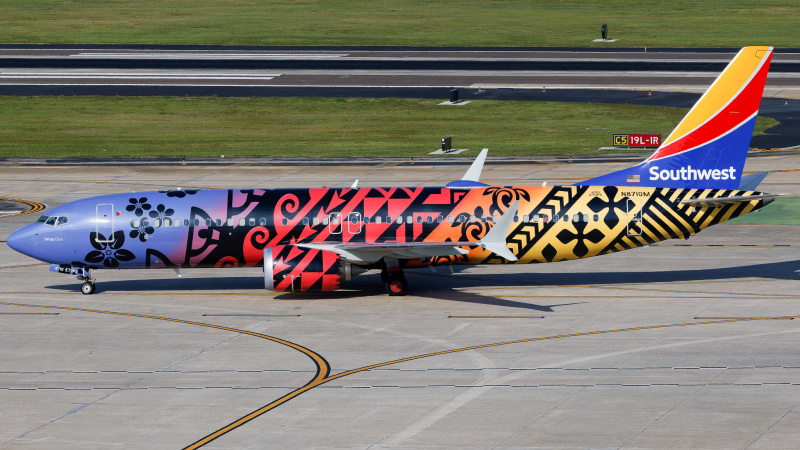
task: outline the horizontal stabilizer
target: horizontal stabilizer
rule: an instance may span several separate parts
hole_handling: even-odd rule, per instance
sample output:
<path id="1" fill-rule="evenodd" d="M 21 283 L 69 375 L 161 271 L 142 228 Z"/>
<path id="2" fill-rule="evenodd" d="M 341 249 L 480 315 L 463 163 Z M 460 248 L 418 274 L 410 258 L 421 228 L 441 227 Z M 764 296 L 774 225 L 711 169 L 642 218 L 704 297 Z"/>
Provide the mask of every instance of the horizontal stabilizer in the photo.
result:
<path id="1" fill-rule="evenodd" d="M 768 174 L 768 172 L 757 172 L 753 173 L 750 173 L 742 176 L 740 182 L 738 190 L 747 191 L 752 191 L 756 190 L 759 185 L 765 178 Z"/>
<path id="2" fill-rule="evenodd" d="M 776 197 L 785 195 L 783 194 L 762 194 L 758 195 L 741 196 L 700 198 L 684 200 L 680 203 L 703 207 L 720 207 L 736 203 L 748 202 L 758 200 L 765 200 L 764 205 L 771 203 Z"/>

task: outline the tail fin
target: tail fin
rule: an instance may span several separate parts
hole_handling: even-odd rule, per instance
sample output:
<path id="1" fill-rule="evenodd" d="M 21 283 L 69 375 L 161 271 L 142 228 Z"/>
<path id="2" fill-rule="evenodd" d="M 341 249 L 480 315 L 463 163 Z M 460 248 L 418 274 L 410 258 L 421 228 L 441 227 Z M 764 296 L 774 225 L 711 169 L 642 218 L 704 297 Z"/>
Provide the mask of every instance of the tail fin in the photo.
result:
<path id="1" fill-rule="evenodd" d="M 709 189 L 738 189 L 773 52 L 773 47 L 745 47 L 736 56 L 653 155 L 638 165 L 596 178 L 577 183 L 577 185 L 602 185 Z"/>

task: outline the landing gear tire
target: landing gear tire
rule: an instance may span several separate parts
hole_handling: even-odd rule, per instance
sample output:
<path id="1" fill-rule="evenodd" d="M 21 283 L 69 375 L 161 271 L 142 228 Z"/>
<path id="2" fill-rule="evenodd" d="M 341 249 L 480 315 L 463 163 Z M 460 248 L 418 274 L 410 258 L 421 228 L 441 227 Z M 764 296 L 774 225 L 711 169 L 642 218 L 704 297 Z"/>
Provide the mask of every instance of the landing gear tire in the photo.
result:
<path id="1" fill-rule="evenodd" d="M 403 296 L 407 294 L 408 284 L 404 277 L 402 276 L 393 275 L 388 277 L 384 284 L 386 292 L 391 296 Z"/>
<path id="2" fill-rule="evenodd" d="M 85 295 L 89 295 L 94 293 L 95 291 L 95 284 L 87 281 L 88 282 L 84 282 L 81 286 L 81 292 Z"/>

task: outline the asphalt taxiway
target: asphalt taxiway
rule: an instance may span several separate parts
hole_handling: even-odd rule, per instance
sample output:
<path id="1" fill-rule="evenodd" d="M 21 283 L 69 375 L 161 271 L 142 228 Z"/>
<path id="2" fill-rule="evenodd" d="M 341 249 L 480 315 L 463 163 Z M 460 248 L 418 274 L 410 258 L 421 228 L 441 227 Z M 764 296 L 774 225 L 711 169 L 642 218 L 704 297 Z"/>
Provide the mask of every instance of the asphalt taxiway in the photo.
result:
<path id="1" fill-rule="evenodd" d="M 0 446 L 46 448 L 190 447 L 279 448 L 295 447 L 402 448 L 470 447 L 477 448 L 651 447 L 756 448 L 794 447 L 800 440 L 800 314 L 800 240 L 797 226 L 721 224 L 685 241 L 671 241 L 618 254 L 558 264 L 470 267 L 451 276 L 447 270 L 410 272 L 411 294 L 403 298 L 383 295 L 377 274 L 361 274 L 335 293 L 298 295 L 264 292 L 260 270 L 187 270 L 180 279 L 171 271 L 97 271 L 98 293 L 82 296 L 73 277 L 47 272 L 47 266 L 0 245 Z M 254 165 L 5 165 L 0 176 L 1 207 L 9 211 L 55 205 L 101 193 L 173 188 L 316 186 L 348 186 L 358 177 L 360 186 L 438 184 L 461 177 L 464 166 L 384 164 L 327 167 Z M 490 157 L 482 179 L 490 183 L 517 184 L 565 183 L 596 176 L 630 164 L 623 161 L 576 164 L 493 164 Z M 767 154 L 749 159 L 746 171 L 771 170 L 761 189 L 799 196 L 800 155 Z M 0 216 L 0 239 L 36 218 L 38 213 Z"/>

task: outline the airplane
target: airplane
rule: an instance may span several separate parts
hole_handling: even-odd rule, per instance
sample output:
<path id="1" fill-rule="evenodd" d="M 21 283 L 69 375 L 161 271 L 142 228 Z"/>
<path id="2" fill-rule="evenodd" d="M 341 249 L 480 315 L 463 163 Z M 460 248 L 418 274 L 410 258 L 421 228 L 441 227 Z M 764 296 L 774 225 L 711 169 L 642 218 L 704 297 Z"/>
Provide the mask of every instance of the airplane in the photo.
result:
<path id="1" fill-rule="evenodd" d="M 639 165 L 566 186 L 490 186 L 479 181 L 487 150 L 482 151 L 463 178 L 440 187 L 357 187 L 357 182 L 348 188 L 168 190 L 96 196 L 60 205 L 8 237 L 7 244 L 16 251 L 51 264 L 50 271 L 78 276 L 83 294 L 96 292 L 92 271 L 103 269 L 156 269 L 212 268 L 263 267 L 265 289 L 278 292 L 317 292 L 338 290 L 342 283 L 367 270 L 378 269 L 388 295 L 405 295 L 409 287 L 403 270 L 427 266 L 546 263 L 592 257 L 649 245 L 667 239 L 687 238 L 712 225 L 755 211 L 772 202 L 776 195 L 754 191 L 767 173 L 742 174 L 773 51 L 773 47 L 746 47 L 742 49 L 657 150 Z"/>

